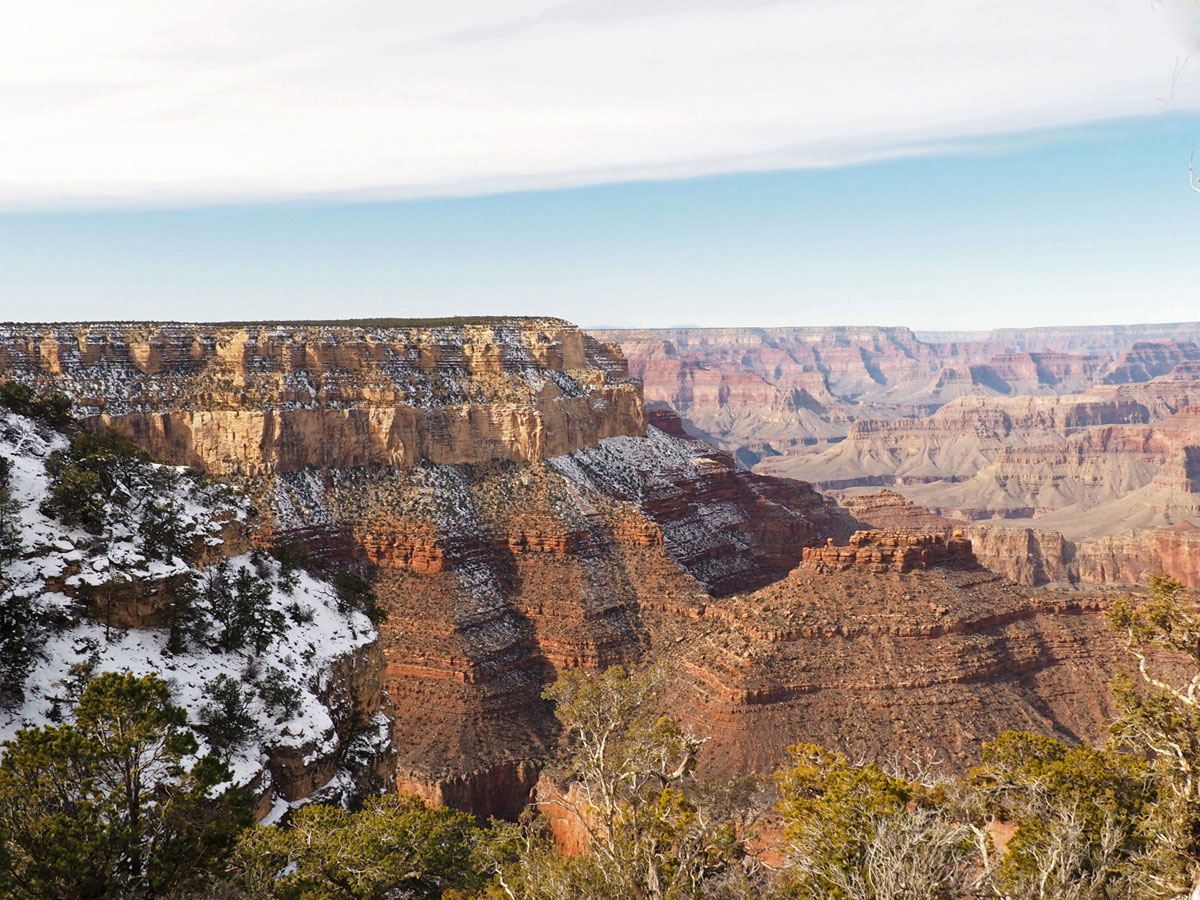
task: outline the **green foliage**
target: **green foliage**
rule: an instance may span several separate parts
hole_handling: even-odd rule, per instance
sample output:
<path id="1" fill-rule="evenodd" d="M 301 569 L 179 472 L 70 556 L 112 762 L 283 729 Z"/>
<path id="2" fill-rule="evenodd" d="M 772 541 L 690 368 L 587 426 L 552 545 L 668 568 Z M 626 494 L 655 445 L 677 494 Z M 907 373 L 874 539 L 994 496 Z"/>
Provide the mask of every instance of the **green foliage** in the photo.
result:
<path id="1" fill-rule="evenodd" d="M 102 533 L 106 524 L 108 504 L 125 505 L 131 498 L 134 485 L 147 482 L 151 487 L 172 477 L 169 470 L 154 471 L 147 454 L 118 432 L 110 428 L 104 435 L 77 434 L 66 451 L 55 451 L 47 461 L 46 468 L 51 477 L 51 495 L 43 504 L 42 511 L 70 526 L 80 525 L 94 534 Z"/>
<path id="2" fill-rule="evenodd" d="M 358 574 L 350 569 L 343 569 L 332 579 L 341 612 L 358 611 L 366 613 L 374 625 L 379 625 L 386 617 L 384 611 L 377 606 L 377 598 L 369 583 Z"/>
<path id="3" fill-rule="evenodd" d="M 16 413 L 41 420 L 54 427 L 61 430 L 72 423 L 72 404 L 67 396 L 59 392 L 44 392 L 39 395 L 28 385 L 9 380 L 0 384 L 0 402 Z"/>
<path id="4" fill-rule="evenodd" d="M 301 693 L 299 688 L 290 678 L 286 672 L 278 668 L 270 667 L 257 683 L 258 693 L 268 708 L 276 713 L 281 721 L 295 717 L 301 710 Z"/>
<path id="5" fill-rule="evenodd" d="M 575 896 L 603 898 L 689 898 L 703 896 L 704 885 L 736 865 L 743 853 L 735 792 L 721 792 L 694 778 L 695 760 L 702 743 L 661 712 L 666 671 L 661 666 L 631 671 L 616 666 L 599 675 L 565 669 L 544 694 L 556 704 L 555 713 L 563 729 L 563 772 L 556 806 L 586 837 L 586 855 L 559 858 L 546 845 L 539 822 L 532 818 L 508 833 L 493 854 L 497 877 L 514 897 L 536 900 Z"/>
<path id="6" fill-rule="evenodd" d="M 0 767 L 0 846 L 10 865 L 0 870 L 0 893 L 13 898 L 93 898 L 160 897 L 201 880 L 231 852 L 237 833 L 249 822 L 247 799 L 239 792 L 228 790 L 212 795 L 228 777 L 228 770 L 212 755 L 187 766 L 186 761 L 198 748 L 181 709 L 171 704 L 167 684 L 153 676 L 107 673 L 92 680 L 80 697 L 73 724 L 22 731 L 5 745 Z"/>
<path id="7" fill-rule="evenodd" d="M 5 590 L 0 592 L 0 707 L 13 705 L 24 699 L 24 684 L 34 664 L 40 656 L 46 637 L 46 631 L 31 596 Z"/>
<path id="8" fill-rule="evenodd" d="M 1128 870 L 1146 846 L 1138 825 L 1157 798 L 1150 765 L 1144 759 L 1117 752 L 1067 745 L 1045 736 L 1008 732 L 984 746 L 981 765 L 972 771 L 972 780 L 986 796 L 998 816 L 1019 826 L 995 875 L 995 884 L 1005 896 L 1036 898 L 1103 898 L 1126 895 Z"/>
<path id="9" fill-rule="evenodd" d="M 875 820 L 904 812 L 913 795 L 911 786 L 886 774 L 874 764 L 855 766 L 842 754 L 807 743 L 788 748 L 794 764 L 776 775 L 781 797 L 778 808 L 785 825 L 785 832 L 795 855 L 803 855 L 808 871 L 804 880 L 810 882 L 812 887 L 837 897 L 836 874 L 862 867 Z"/>
<path id="10" fill-rule="evenodd" d="M 1152 752 L 1159 791 L 1158 802 L 1151 807 L 1141 826 L 1148 844 L 1148 854 L 1141 867 L 1139 889 L 1146 898 L 1172 897 L 1200 890 L 1200 641 L 1200 622 L 1195 599 L 1173 578 L 1158 576 L 1152 578 L 1148 597 L 1140 599 L 1125 597 L 1111 604 L 1109 616 L 1113 626 L 1124 635 L 1126 648 L 1136 663 L 1137 673 L 1120 676 L 1112 686 L 1120 715 L 1112 728 L 1114 742 L 1136 753 Z"/>
<path id="11" fill-rule="evenodd" d="M 208 701 L 200 711 L 201 730 L 210 745 L 219 752 L 223 753 L 243 747 L 258 734 L 258 726 L 249 706 L 249 695 L 238 680 L 222 674 L 204 683 Z"/>
<path id="12" fill-rule="evenodd" d="M 151 502 L 145 511 L 139 526 L 139 549 L 146 557 L 171 561 L 177 556 L 186 561 L 191 558 L 193 550 L 192 537 L 182 520 L 182 507 L 174 501 Z"/>
<path id="13" fill-rule="evenodd" d="M 260 654 L 286 626 L 286 618 L 282 612 L 271 607 L 270 602 L 272 592 L 270 583 L 258 577 L 244 565 L 231 578 L 228 564 L 224 561 L 206 572 L 202 596 L 210 611 L 217 628 L 216 648 L 225 651 L 238 651 L 249 645 Z"/>
<path id="14" fill-rule="evenodd" d="M 419 798 L 394 795 L 369 799 L 362 811 L 353 814 L 339 808 L 314 804 L 298 810 L 287 828 L 258 828 L 245 834 L 237 850 L 235 865 L 243 889 L 251 897 L 284 900 L 375 900 L 379 898 L 439 898 L 478 889 L 485 879 L 475 852 L 482 833 L 471 816 L 451 809 L 429 809 Z"/>
<path id="15" fill-rule="evenodd" d="M 0 457 L 0 591 L 3 590 L 8 565 L 21 555 L 24 545 L 19 514 L 20 510 L 18 504 L 12 499 L 9 487 L 9 478 L 8 459 Z"/>
<path id="16" fill-rule="evenodd" d="M 180 582 L 174 589 L 170 601 L 163 611 L 163 623 L 168 632 L 167 648 L 169 652 L 175 654 L 184 652 L 190 648 L 204 643 L 209 633 L 211 624 L 210 616 L 203 602 L 201 589 L 194 578 L 188 578 Z"/>
<path id="17" fill-rule="evenodd" d="M 987 836 L 974 820 L 969 804 L 955 801 L 953 786 L 937 785 L 936 789 L 884 772 L 876 763 L 853 764 L 842 754 L 804 743 L 791 748 L 792 764 L 775 775 L 781 796 L 777 808 L 784 824 L 789 873 L 782 885 L 788 896 L 854 900 L 946 900 L 973 895 L 987 875 Z"/>

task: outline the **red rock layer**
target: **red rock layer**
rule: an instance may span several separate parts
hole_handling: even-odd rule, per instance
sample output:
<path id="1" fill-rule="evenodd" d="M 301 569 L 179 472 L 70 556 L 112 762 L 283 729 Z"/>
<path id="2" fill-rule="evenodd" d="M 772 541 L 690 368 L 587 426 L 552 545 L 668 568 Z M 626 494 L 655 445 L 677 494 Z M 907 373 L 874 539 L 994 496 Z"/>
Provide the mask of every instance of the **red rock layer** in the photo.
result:
<path id="1" fill-rule="evenodd" d="M 885 531 L 860 531 L 853 533 L 847 546 L 835 546 L 833 539 L 829 539 L 826 546 L 804 549 L 802 567 L 823 574 L 856 570 L 880 574 L 889 572 L 904 573 L 936 567 L 969 569 L 980 568 L 971 550 L 971 542 L 957 532 L 949 539 L 940 534 L 889 530 Z"/>
<path id="2" fill-rule="evenodd" d="M 1017 729 L 1081 740 L 1102 740 L 1112 710 L 1107 686 L 1120 657 L 1097 600 L 1078 596 L 1032 595 L 987 570 L 939 569 L 876 572 L 872 567 L 823 574 L 803 565 L 783 581 L 751 594 L 711 603 L 690 635 L 678 663 L 684 673 L 671 702 L 693 728 L 713 736 L 702 759 L 702 772 L 714 775 L 770 770 L 785 761 L 787 745 L 810 740 L 867 758 L 935 754 L 959 770 L 977 759 L 980 744 L 1004 730 Z"/>

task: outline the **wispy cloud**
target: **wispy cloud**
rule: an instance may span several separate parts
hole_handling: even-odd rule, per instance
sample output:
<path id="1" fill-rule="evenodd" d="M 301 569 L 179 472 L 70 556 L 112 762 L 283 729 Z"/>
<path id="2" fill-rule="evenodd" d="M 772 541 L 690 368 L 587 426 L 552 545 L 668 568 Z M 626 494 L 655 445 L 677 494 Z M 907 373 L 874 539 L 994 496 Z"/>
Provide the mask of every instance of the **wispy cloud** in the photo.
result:
<path id="1" fill-rule="evenodd" d="M 637 0 L 443 0 L 225 3 L 209 0 L 74 2 L 20 4 L 0 34 L 0 206 L 9 208 L 87 205 L 165 205 L 252 200 L 429 196 L 773 168 L 833 165 L 910 153 L 975 138 L 1200 106 L 1200 61 L 1180 67 L 1199 40 L 1196 0 L 1055 0 L 909 0 Z"/>

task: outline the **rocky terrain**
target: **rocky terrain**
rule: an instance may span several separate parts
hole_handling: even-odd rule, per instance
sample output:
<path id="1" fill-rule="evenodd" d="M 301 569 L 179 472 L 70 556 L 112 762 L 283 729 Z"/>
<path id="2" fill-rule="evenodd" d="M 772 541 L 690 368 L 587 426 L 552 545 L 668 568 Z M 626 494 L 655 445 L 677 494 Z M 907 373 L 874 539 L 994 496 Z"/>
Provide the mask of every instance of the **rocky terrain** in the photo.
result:
<path id="1" fill-rule="evenodd" d="M 856 420 L 927 416 L 957 397 L 1044 396 L 1082 392 L 1096 384 L 1141 381 L 1170 372 L 1177 364 L 1200 359 L 1200 323 L 1094 328 L 1007 329 L 988 333 L 915 333 L 903 327 L 777 328 L 696 328 L 637 330 L 595 330 L 598 339 L 618 344 L 629 361 L 630 372 L 644 380 L 647 403 L 665 405 L 681 415 L 687 428 L 735 454 L 747 468 L 760 459 L 790 452 L 804 453 L 845 437 Z"/>
<path id="2" fill-rule="evenodd" d="M 1004 729 L 1029 730 L 1071 740 L 1103 741 L 1112 706 L 1107 686 L 1120 659 L 1099 598 L 1023 589 L 976 563 L 966 539 L 890 531 L 855 533 L 848 545 L 808 549 L 803 562 L 785 579 L 755 592 L 709 602 L 680 662 L 686 675 L 675 702 L 697 729 L 706 726 L 716 735 L 703 760 L 707 771 L 720 774 L 771 769 L 797 739 L 838 747 L 855 756 L 933 757 L 959 769 L 977 758 L 980 743 Z"/>
<path id="3" fill-rule="evenodd" d="M 31 668 L 0 694 L 0 740 L 11 738 L 18 729 L 59 721 L 70 714 L 72 684 L 85 675 L 111 671 L 158 674 L 169 682 L 174 702 L 186 709 L 192 725 L 205 735 L 205 711 L 215 679 L 232 678 L 243 687 L 246 709 L 258 724 L 255 732 L 218 749 L 230 760 L 234 782 L 251 790 L 257 818 L 277 818 L 297 803 L 315 799 L 340 800 L 389 777 L 394 767 L 378 631 L 363 613 L 342 610 L 330 584 L 299 571 L 285 578 L 277 562 L 251 553 L 252 524 L 246 499 L 220 484 L 152 464 L 124 467 L 103 528 L 63 522 L 47 511 L 55 455 L 67 452 L 68 438 L 50 427 L 0 407 L 0 457 L 5 475 L 0 486 L 10 495 L 18 542 L 12 561 L 0 568 L 0 605 L 7 607 L 6 628 L 19 628 L 24 649 L 33 654 Z M 264 637 L 253 650 L 196 639 L 173 645 L 170 622 L 188 588 L 212 592 L 227 571 L 234 584 L 241 575 L 261 591 L 259 615 L 291 626 Z M 187 561 L 177 553 L 152 551 L 146 542 L 147 524 L 177 516 Z M 215 633 L 222 624 L 198 607 L 194 619 Z"/>
<path id="4" fill-rule="evenodd" d="M 655 654 L 677 661 L 676 712 L 715 736 L 704 763 L 714 773 L 775 765 L 788 742 L 807 737 L 851 749 L 939 749 L 965 760 L 967 746 L 1006 727 L 1093 737 L 1104 712 L 1101 698 L 1112 653 L 1093 599 L 1034 595 L 979 567 L 962 539 L 858 534 L 852 514 L 805 483 L 739 468 L 734 453 L 695 438 L 697 420 L 646 405 L 620 351 L 557 319 L 515 319 L 457 323 L 8 326 L 0 329 L 0 376 L 69 392 L 85 428 L 115 427 L 164 461 L 198 466 L 239 486 L 258 510 L 260 544 L 284 545 L 368 572 L 388 618 L 380 626 L 400 787 L 487 815 L 513 815 L 526 800 L 555 732 L 541 689 L 561 666 L 598 668 Z M 938 406 L 910 388 L 888 394 L 887 379 L 947 367 L 906 330 L 844 330 L 824 344 L 817 330 L 805 337 L 817 370 L 772 347 L 728 349 L 790 374 L 795 409 L 779 406 L 781 428 L 803 409 L 825 416 L 867 379 L 879 389 L 860 404 L 913 416 Z M 1025 368 L 1014 360 L 990 363 L 997 377 L 1044 379 L 1046 400 L 1058 402 L 1057 385 L 1083 390 L 1109 370 L 1098 354 L 1057 351 Z M 1096 401 L 1095 416 L 1130 419 L 1135 403 Z M 1063 401 L 1061 418 L 1047 417 L 1044 435 L 1057 435 L 1075 420 Z M 1162 416 L 1190 388 L 1178 386 L 1155 395 Z M 997 355 L 986 348 L 963 359 L 982 366 Z M 920 725 L 932 708 L 946 713 L 944 725 Z M 869 691 L 869 716 L 848 712 Z"/>
<path id="5" fill-rule="evenodd" d="M 977 524 L 969 530 L 981 559 L 1019 580 L 1109 583 L 1141 580 L 1163 568 L 1195 584 L 1189 525 L 1200 524 L 1200 324 L 1173 325 L 1000 331 L 987 334 L 914 334 L 904 329 L 703 329 L 598 333 L 627 350 L 631 371 L 645 375 L 647 398 L 680 412 L 686 427 L 729 449 L 741 463 L 761 473 L 805 480 L 842 500 L 889 486 L 937 517 Z M 1001 518 L 1004 529 L 988 525 Z"/>
<path id="6" fill-rule="evenodd" d="M 12 329 L 0 339 L 0 361 L 22 382 L 59 387 L 76 398 L 76 412 L 95 428 L 115 426 L 165 461 L 197 465 L 241 484 L 265 520 L 259 540 L 291 544 L 316 556 L 368 565 L 388 618 L 382 629 L 401 785 L 435 799 L 490 813 L 513 814 L 527 794 L 552 733 L 552 719 L 539 694 L 557 665 L 603 666 L 639 657 L 651 639 L 643 617 L 675 596 L 752 590 L 784 575 L 800 560 L 803 546 L 850 534 L 833 504 L 803 484 L 738 472 L 727 455 L 685 435 L 673 416 L 650 418 L 622 357 L 561 320 L 518 320 L 491 324 L 396 328 L 302 327 L 240 328 L 92 326 Z"/>

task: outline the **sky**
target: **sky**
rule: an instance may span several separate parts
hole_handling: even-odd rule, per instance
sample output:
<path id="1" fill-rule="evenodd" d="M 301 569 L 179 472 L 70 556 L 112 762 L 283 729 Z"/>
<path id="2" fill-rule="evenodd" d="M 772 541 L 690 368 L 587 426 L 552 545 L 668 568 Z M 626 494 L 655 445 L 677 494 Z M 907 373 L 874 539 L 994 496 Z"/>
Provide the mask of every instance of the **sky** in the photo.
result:
<path id="1" fill-rule="evenodd" d="M 1200 4 L 1195 0 L 1008 0 L 906 0 L 428 0 L 397 2 L 46 2 L 14 9 L 0 42 L 0 320 L 325 318 L 552 313 L 591 326 L 902 324 L 925 330 L 1200 319 L 1200 196 L 1188 183 L 1189 156 L 1200 137 Z"/>

